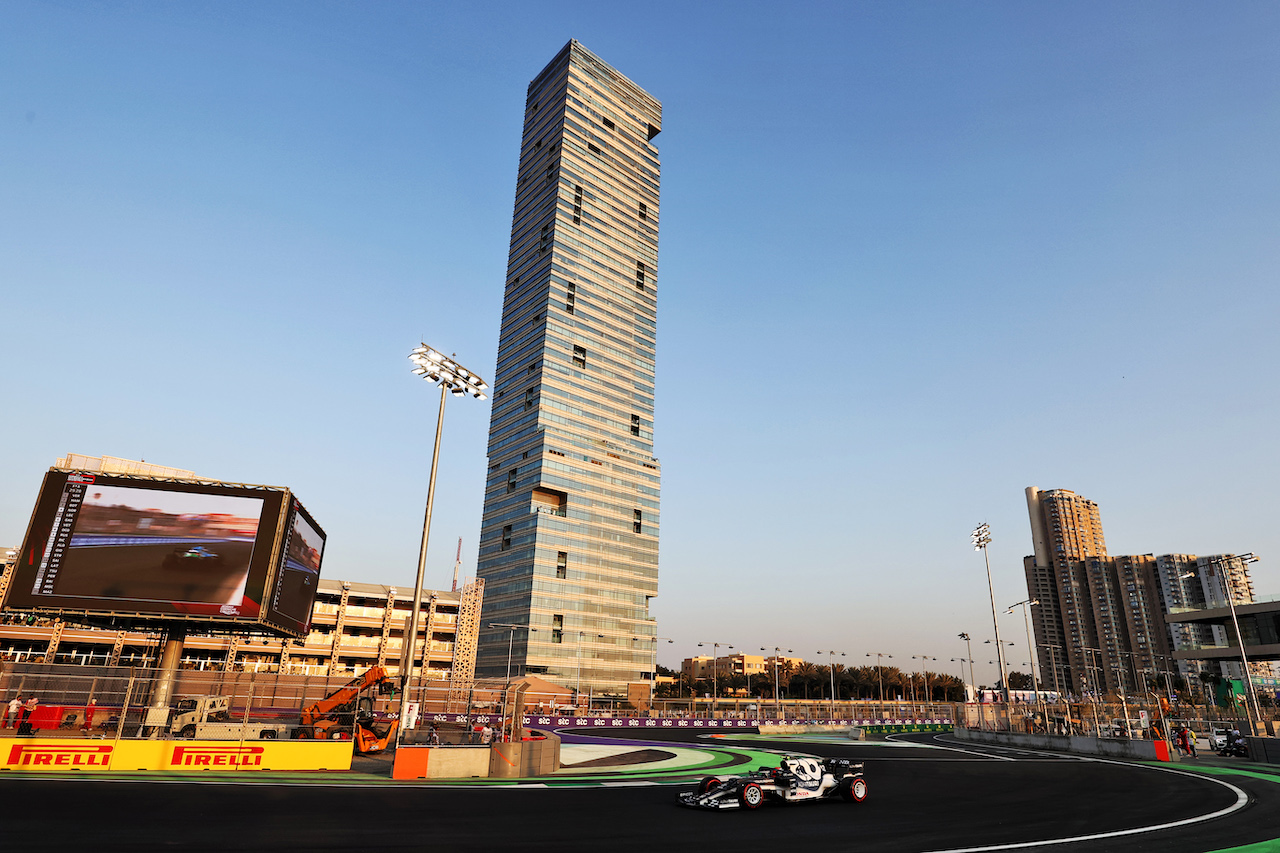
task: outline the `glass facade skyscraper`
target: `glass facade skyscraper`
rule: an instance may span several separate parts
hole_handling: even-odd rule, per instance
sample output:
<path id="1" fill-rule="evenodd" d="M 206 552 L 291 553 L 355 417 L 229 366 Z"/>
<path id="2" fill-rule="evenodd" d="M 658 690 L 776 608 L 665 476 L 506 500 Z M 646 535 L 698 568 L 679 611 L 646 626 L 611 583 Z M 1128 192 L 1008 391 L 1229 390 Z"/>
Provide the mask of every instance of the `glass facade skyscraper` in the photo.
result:
<path id="1" fill-rule="evenodd" d="M 487 583 L 478 659 L 480 676 L 504 676 L 510 656 L 512 674 L 534 674 L 586 692 L 624 694 L 628 683 L 648 681 L 653 673 L 656 629 L 647 606 L 657 592 L 660 470 L 653 448 L 660 161 L 652 141 L 661 128 L 661 104 L 578 43 L 571 40 L 528 87 L 492 407 L 478 573 Z M 488 628 L 491 622 L 528 628 Z"/>

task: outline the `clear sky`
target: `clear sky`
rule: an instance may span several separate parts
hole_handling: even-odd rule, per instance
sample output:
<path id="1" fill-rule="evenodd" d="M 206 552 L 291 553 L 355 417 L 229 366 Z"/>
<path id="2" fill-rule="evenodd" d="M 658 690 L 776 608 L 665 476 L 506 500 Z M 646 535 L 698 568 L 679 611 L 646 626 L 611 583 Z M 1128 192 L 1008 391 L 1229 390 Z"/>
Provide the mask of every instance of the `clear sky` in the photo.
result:
<path id="1" fill-rule="evenodd" d="M 846 652 L 852 664 L 873 652 L 936 657 L 943 672 L 965 651 L 955 634 L 992 635 L 982 559 L 967 542 L 976 523 L 990 522 L 997 604 L 1026 598 L 1020 558 L 1031 550 L 1023 488 L 1070 488 L 1098 502 L 1112 553 L 1258 551 L 1257 592 L 1280 594 L 1276 432 L 1280 302 L 1280 5 L 1273 3 L 622 3 L 6 2 L 0 10 L 0 401 L 0 545 L 20 543 L 44 469 L 66 452 L 139 458 L 216 478 L 292 487 L 326 531 L 325 576 L 408 586 L 413 580 L 435 419 L 435 393 L 409 372 L 408 351 L 423 340 L 492 378 L 526 84 L 573 36 L 664 102 L 656 447 L 663 464 L 660 597 L 653 603 L 668 665 L 708 642 Z M 447 587 L 461 536 L 464 574 L 475 574 L 489 404 L 453 398 L 447 412 L 427 584 Z M 1021 616 L 1001 618 L 1016 663 L 1027 659 Z"/>

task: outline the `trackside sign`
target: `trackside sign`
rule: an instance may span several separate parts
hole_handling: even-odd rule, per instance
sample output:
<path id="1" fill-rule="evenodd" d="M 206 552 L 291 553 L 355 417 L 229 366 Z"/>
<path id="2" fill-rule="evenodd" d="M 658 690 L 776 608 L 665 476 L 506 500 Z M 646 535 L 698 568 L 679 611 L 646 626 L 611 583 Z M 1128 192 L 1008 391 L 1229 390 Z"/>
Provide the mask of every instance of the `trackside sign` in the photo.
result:
<path id="1" fill-rule="evenodd" d="M 37 740 L 33 739 L 0 747 L 0 771 L 88 771 L 193 771 L 350 770 L 353 750 L 353 741 L 295 742 L 157 741 L 79 742 L 62 739 Z"/>
<path id="2" fill-rule="evenodd" d="M 109 769 L 113 746 L 109 744 L 94 745 L 68 744 L 64 742 L 46 743 L 24 742 L 15 744 L 10 747 L 4 769 L 55 769 L 59 770 L 76 769 L 103 770 Z"/>

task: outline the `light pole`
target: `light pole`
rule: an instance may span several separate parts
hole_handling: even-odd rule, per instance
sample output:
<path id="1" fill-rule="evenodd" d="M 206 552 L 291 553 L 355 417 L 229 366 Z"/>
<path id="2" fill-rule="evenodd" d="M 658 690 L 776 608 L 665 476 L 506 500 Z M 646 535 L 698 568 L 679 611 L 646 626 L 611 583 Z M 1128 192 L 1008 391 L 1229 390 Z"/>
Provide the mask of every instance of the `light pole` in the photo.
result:
<path id="1" fill-rule="evenodd" d="M 829 670 L 831 686 L 831 719 L 835 719 L 835 692 L 834 669 L 834 655 L 846 656 L 845 653 L 832 650 L 822 651 L 824 650 L 818 650 L 817 654 L 821 655 L 826 654 L 829 659 Z"/>
<path id="2" fill-rule="evenodd" d="M 1209 558 L 1218 564 L 1221 569 L 1226 570 L 1222 580 L 1227 599 L 1238 644 L 1248 695 L 1249 704 L 1245 705 L 1247 709 L 1252 708 L 1252 716 L 1251 725 L 1254 729 L 1252 735 L 1257 735 L 1256 722 L 1260 722 L 1262 717 L 1248 664 L 1244 640 L 1240 630 L 1236 609 L 1234 603 L 1234 593 L 1230 573 L 1226 568 L 1224 555 Z M 1247 565 L 1261 560 L 1253 552 L 1235 556 L 1242 563 Z"/>
<path id="3" fill-rule="evenodd" d="M 511 678 L 511 671 L 512 655 L 514 634 L 515 630 L 529 628 L 529 626 L 520 624 L 488 623 L 488 627 L 492 629 L 505 629 L 509 630 L 509 647 L 507 663 L 506 680 L 509 682 Z"/>
<path id="4" fill-rule="evenodd" d="M 718 700 L 718 648 L 722 645 L 729 649 L 733 649 L 734 645 L 715 642 L 706 643 L 699 642 L 697 647 L 703 647 L 710 644 L 713 648 L 712 664 L 713 680 L 712 706 L 711 711 L 713 718 L 715 711 L 715 706 Z"/>
<path id="5" fill-rule="evenodd" d="M 1035 667 L 1036 651 L 1033 645 L 1029 622 L 1028 607 L 1033 606 L 1038 606 L 1039 602 L 1035 599 L 1028 599 L 1013 604 L 1006 610 L 1006 614 L 1012 614 L 1014 607 L 1022 606 L 1024 613 L 1024 623 L 1026 630 L 1031 673 L 1033 681 L 1033 692 L 1037 706 L 1041 706 L 1041 700 L 1039 695 L 1038 680 Z M 1046 718 L 1045 723 L 1047 732 L 1048 722 Z"/>
<path id="6" fill-rule="evenodd" d="M 913 655 L 912 659 L 921 661 L 921 665 L 925 689 L 925 705 L 931 703 L 932 699 L 929 687 L 929 682 L 927 666 L 926 662 L 931 660 L 936 661 L 936 657 L 920 655 L 920 656 Z"/>
<path id="7" fill-rule="evenodd" d="M 880 711 L 881 719 L 884 720 L 884 700 L 883 677 L 883 672 L 881 664 L 881 659 L 886 657 L 892 659 L 894 655 L 881 653 L 868 653 L 866 657 L 876 657 L 877 663 L 877 673 L 879 685 L 880 707 Z"/>
<path id="8" fill-rule="evenodd" d="M 952 658 L 950 662 L 961 662 L 960 672 L 961 678 L 960 678 L 962 689 L 962 702 L 964 698 L 965 670 L 965 658 Z"/>
<path id="9" fill-rule="evenodd" d="M 671 638 L 659 637 L 654 637 L 653 654 L 653 666 L 651 674 L 651 706 L 656 697 L 656 687 L 658 647 L 658 642 L 664 640 L 670 644 L 674 642 Z"/>
<path id="10" fill-rule="evenodd" d="M 974 673 L 971 643 L 971 636 L 966 632 L 960 632 L 957 636 L 966 642 L 968 655 L 968 659 L 970 667 L 970 685 L 974 692 L 975 698 L 977 694 L 976 677 Z M 968 698 L 966 694 L 966 703 Z"/>
<path id="11" fill-rule="evenodd" d="M 975 529 L 971 535 L 971 539 L 975 549 L 983 551 L 988 580 L 993 622 L 997 645 L 1000 670 L 1004 691 L 1005 705 L 1009 704 L 1009 690 L 1004 652 L 1000 642 L 1000 636 L 994 601 L 994 592 L 989 563 L 988 547 L 992 540 L 989 525 L 984 522 Z"/>
<path id="12" fill-rule="evenodd" d="M 408 704 L 408 684 L 414 666 L 424 575 L 438 466 L 446 395 L 450 393 L 460 397 L 469 395 L 480 400 L 486 399 L 485 391 L 489 386 L 482 379 L 453 360 L 423 343 L 409 354 L 413 373 L 439 386 L 441 392 L 419 555 L 408 635 L 404 641 L 409 643 L 407 671 L 401 674 L 401 697 L 398 717 L 402 721 L 407 718 Z M 401 728 L 398 736 L 404 735 Z"/>
<path id="13" fill-rule="evenodd" d="M 783 650 L 781 647 L 774 647 L 773 665 L 775 712 L 775 719 L 780 719 L 780 699 L 778 677 L 778 658 Z M 793 649 L 784 650 L 789 654 L 793 653 Z M 768 651 L 768 647 L 759 647 L 763 651 Z"/>

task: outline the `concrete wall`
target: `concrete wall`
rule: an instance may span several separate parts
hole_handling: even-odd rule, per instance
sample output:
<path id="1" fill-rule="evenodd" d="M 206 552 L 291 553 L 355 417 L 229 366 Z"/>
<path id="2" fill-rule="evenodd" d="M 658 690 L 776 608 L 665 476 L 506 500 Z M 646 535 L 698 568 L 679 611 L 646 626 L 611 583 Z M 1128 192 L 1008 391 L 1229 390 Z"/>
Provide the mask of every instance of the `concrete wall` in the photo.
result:
<path id="1" fill-rule="evenodd" d="M 490 748 L 484 745 L 468 746 L 430 747 L 401 745 L 396 750 L 392 776 L 397 779 L 440 778 L 446 779 L 461 778 L 483 778 L 489 776 Z"/>
<path id="2" fill-rule="evenodd" d="M 537 732 L 539 739 L 514 742 L 493 744 L 489 765 L 489 776 L 499 778 L 525 778 L 553 773 L 560 768 L 560 738 L 552 733 Z"/>
<path id="3" fill-rule="evenodd" d="M 1280 764 L 1280 739 L 1263 737 L 1247 737 L 1250 760 L 1255 762 Z"/>
<path id="4" fill-rule="evenodd" d="M 1035 749 L 1129 759 L 1178 761 L 1177 751 L 1167 751 L 1162 756 L 1158 751 L 1160 742 L 1148 740 L 1127 740 L 1101 739 L 1090 737 L 981 731 L 958 727 L 954 733 L 958 739 L 981 743 L 995 744 L 1019 748 Z"/>

